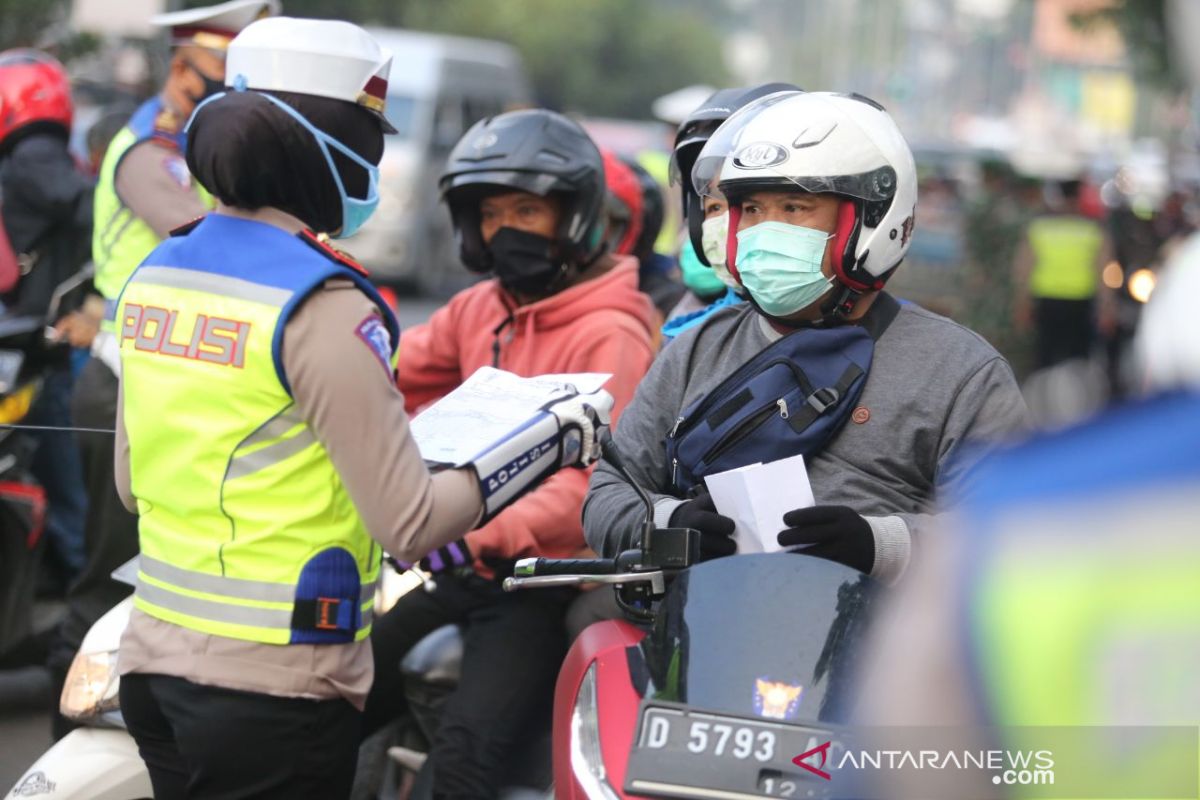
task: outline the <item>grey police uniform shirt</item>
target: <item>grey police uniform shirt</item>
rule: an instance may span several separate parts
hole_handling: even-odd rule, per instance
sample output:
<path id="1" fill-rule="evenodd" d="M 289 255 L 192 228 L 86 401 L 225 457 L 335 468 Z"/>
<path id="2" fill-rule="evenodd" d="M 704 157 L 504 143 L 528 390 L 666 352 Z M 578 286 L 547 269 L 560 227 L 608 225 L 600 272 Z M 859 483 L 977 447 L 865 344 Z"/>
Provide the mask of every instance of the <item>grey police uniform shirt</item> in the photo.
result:
<path id="1" fill-rule="evenodd" d="M 967 479 L 971 465 L 990 448 L 1027 428 L 1027 410 L 1009 363 L 980 336 L 950 320 L 904 302 L 897 315 L 876 344 L 871 370 L 851 421 L 806 466 L 817 505 L 846 505 L 866 518 L 875 536 L 876 558 L 873 576 L 890 583 L 899 578 L 908 562 L 912 538 L 927 524 L 935 506 L 936 490 Z M 665 526 L 682 499 L 675 496 L 663 440 L 682 411 L 781 336 L 750 305 L 726 309 L 665 346 L 639 387 L 613 434 L 635 479 L 653 495 L 656 525 Z M 607 462 L 601 462 L 593 474 L 583 512 L 585 537 L 592 548 L 609 557 L 619 550 L 622 536 L 637 529 L 646 512 L 634 491 Z"/>

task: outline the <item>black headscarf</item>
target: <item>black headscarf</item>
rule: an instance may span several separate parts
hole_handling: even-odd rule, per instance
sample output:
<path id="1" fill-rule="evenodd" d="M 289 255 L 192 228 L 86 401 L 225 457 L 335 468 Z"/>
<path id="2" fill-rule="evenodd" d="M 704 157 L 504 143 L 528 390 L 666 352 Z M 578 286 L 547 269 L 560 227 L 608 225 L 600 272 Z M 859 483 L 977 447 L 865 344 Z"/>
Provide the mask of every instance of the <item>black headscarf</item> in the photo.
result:
<path id="1" fill-rule="evenodd" d="M 192 121 L 188 134 L 186 158 L 190 171 L 203 186 L 226 205 L 248 210 L 271 207 L 290 213 L 316 232 L 334 232 L 341 226 L 342 214 L 340 197 L 326 161 L 313 135 L 284 111 L 255 91 L 231 92 L 205 105 Z M 287 92 L 270 92 L 275 97 L 293 107 L 311 123 L 371 163 L 378 164 L 383 152 L 383 134 L 379 120 L 366 109 L 345 101 Z M 348 195 L 360 198 L 366 195 L 368 182 L 367 171 L 330 149 Z"/>

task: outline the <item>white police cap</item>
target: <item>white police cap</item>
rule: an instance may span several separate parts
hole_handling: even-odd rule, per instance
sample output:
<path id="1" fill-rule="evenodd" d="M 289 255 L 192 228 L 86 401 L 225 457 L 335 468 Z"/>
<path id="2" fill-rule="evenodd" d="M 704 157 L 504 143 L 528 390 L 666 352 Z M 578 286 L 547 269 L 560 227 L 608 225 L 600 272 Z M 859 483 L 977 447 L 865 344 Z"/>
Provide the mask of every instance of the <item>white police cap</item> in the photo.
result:
<path id="1" fill-rule="evenodd" d="M 245 28 L 255 21 L 278 14 L 281 9 L 280 0 L 230 0 L 218 5 L 160 14 L 151 18 L 151 23 L 156 26 L 171 29 L 171 46 L 193 45 L 224 52 L 233 39 Z"/>
<path id="2" fill-rule="evenodd" d="M 291 92 L 341 100 L 363 106 L 381 118 L 386 132 L 395 132 L 384 116 L 388 80 L 392 59 L 391 52 L 381 47 L 372 36 L 359 26 L 344 21 L 273 17 L 254 22 L 238 35 L 229 46 L 226 64 L 226 85 L 236 88 Z"/>

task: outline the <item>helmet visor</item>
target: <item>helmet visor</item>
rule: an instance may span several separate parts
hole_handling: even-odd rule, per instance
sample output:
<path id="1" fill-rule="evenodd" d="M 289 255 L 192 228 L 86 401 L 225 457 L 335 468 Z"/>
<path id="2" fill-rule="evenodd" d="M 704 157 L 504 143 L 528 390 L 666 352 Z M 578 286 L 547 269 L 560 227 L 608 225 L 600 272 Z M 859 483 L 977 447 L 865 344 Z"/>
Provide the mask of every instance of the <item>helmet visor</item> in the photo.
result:
<path id="1" fill-rule="evenodd" d="M 893 197 L 897 184 L 897 173 L 871 137 L 858 131 L 837 130 L 854 124 L 843 115 L 826 111 L 827 101 L 818 94 L 797 92 L 771 94 L 740 109 L 718 129 L 703 148 L 692 171 L 692 186 L 700 196 L 725 195 L 735 197 L 745 192 L 763 189 L 835 194 L 867 201 L 884 201 Z M 775 107 L 790 102 L 788 110 Z"/>
<path id="2" fill-rule="evenodd" d="M 543 173 L 512 170 L 482 170 L 446 175 L 440 180 L 443 195 L 450 190 L 459 188 L 492 186 L 527 192 L 544 197 L 553 191 L 570 191 L 573 187 L 560 176 Z"/>

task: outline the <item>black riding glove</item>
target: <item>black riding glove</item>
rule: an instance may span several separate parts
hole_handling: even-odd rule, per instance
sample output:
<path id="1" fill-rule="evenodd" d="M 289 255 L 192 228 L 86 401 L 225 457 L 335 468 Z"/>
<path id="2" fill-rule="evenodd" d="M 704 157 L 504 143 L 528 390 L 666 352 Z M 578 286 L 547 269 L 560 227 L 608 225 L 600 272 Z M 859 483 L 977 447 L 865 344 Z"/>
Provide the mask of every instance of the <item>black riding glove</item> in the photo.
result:
<path id="1" fill-rule="evenodd" d="M 732 538 L 735 528 L 735 521 L 716 512 L 714 503 L 708 491 L 704 491 L 698 496 L 679 505 L 673 512 L 669 521 L 671 527 L 696 529 L 701 533 L 700 548 L 700 560 L 705 561 L 720 557 L 732 555 L 736 552 L 736 544 Z"/>
<path id="2" fill-rule="evenodd" d="M 778 543 L 785 548 L 809 545 L 794 552 L 828 559 L 851 567 L 869 575 L 873 569 L 875 558 L 875 538 L 871 526 L 860 514 L 845 506 L 826 505 L 797 509 L 786 513 L 783 518 L 784 524 L 790 527 L 778 534 Z"/>

